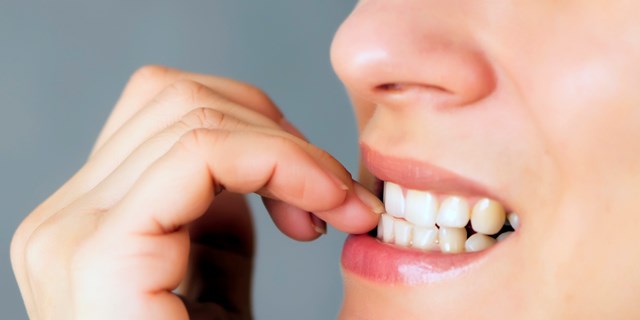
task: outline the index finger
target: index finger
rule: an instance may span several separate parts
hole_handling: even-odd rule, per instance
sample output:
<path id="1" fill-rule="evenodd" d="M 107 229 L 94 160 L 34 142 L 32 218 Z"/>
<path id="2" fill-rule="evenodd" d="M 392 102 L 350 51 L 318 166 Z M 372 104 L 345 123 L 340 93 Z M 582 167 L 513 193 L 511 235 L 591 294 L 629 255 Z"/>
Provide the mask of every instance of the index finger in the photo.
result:
<path id="1" fill-rule="evenodd" d="M 349 208 L 349 214 L 345 216 L 324 215 L 336 228 L 348 232 L 361 232 L 372 228 L 377 220 L 377 215 L 356 197 L 350 196 L 352 186 L 347 186 L 322 166 L 311 156 L 290 140 L 249 132 L 228 132 L 213 130 L 198 130 L 186 136 L 166 154 L 145 171 L 121 202 L 113 208 L 106 221 L 114 221 L 117 230 L 138 234 L 160 234 L 169 233 L 198 218 L 205 212 L 221 186 L 233 192 L 243 193 L 267 191 L 278 199 L 310 212 L 321 212 L 341 207 Z"/>

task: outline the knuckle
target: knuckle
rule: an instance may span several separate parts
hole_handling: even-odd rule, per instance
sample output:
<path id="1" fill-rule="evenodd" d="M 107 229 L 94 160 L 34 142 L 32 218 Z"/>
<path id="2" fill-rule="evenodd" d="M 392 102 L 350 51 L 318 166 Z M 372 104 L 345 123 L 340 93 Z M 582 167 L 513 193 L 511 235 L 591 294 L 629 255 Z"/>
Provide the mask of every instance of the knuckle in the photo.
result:
<path id="1" fill-rule="evenodd" d="M 28 238 L 27 227 L 24 220 L 18 227 L 14 233 L 11 240 L 10 249 L 10 259 L 15 266 L 21 259 L 23 257 L 26 245 L 26 239 Z"/>
<path id="2" fill-rule="evenodd" d="M 29 239 L 34 232 L 38 228 L 36 217 L 40 213 L 36 210 L 28 215 L 18 226 L 14 232 L 11 240 L 10 247 L 10 258 L 14 263 L 18 262 L 22 262 L 27 246 Z"/>
<path id="3" fill-rule="evenodd" d="M 134 72 L 130 78 L 129 82 L 128 87 L 132 87 L 137 88 L 144 86 L 148 86 L 151 84 L 164 82 L 168 78 L 171 73 L 172 69 L 171 68 L 159 65 L 146 65 L 139 68 Z"/>
<path id="4" fill-rule="evenodd" d="M 196 128 L 185 133 L 179 140 L 177 144 L 184 149 L 191 152 L 198 154 L 202 153 L 206 149 L 216 145 L 226 140 L 229 136 L 230 132 L 223 130 L 214 130 L 202 128 Z"/>
<path id="5" fill-rule="evenodd" d="M 56 245 L 57 241 L 53 235 L 53 229 L 46 223 L 39 226 L 29 235 L 24 244 L 23 249 L 24 261 L 27 269 L 33 271 L 44 270 L 52 263 L 52 259 L 56 257 L 56 251 L 57 253 Z"/>
<path id="6" fill-rule="evenodd" d="M 227 117 L 224 113 L 217 110 L 203 107 L 192 109 L 183 121 L 188 125 L 192 127 L 199 128 L 217 128 L 222 127 L 225 121 L 227 121 Z"/>
<path id="7" fill-rule="evenodd" d="M 182 79 L 172 83 L 167 89 L 170 95 L 189 106 L 199 102 L 204 97 L 212 94 L 209 88 L 202 84 L 192 80 Z"/>

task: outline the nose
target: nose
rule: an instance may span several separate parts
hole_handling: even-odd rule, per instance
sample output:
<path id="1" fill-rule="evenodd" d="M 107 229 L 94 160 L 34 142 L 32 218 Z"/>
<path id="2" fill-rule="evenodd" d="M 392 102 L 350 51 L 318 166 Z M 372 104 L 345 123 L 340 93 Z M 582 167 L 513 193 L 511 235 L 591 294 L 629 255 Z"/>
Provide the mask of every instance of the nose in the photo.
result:
<path id="1" fill-rule="evenodd" d="M 467 2 L 414 0 L 398 1 L 376 0 L 361 0 L 352 13 L 345 21 L 335 35 L 331 51 L 332 63 L 336 72 L 352 95 L 383 105 L 412 105 L 419 104 L 437 107 L 463 106 L 472 104 L 486 97 L 494 90 L 496 82 L 494 73 L 489 62 L 475 41 L 465 11 L 459 8 Z"/>

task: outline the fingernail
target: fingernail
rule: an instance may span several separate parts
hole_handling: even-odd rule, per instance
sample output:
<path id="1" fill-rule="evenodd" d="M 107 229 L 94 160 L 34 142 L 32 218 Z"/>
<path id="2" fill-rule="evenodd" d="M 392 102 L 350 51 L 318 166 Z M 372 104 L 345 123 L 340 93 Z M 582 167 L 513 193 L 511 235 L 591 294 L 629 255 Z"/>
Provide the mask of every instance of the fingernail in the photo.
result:
<path id="1" fill-rule="evenodd" d="M 313 214 L 312 213 L 310 214 L 313 225 L 314 230 L 318 233 L 321 234 L 327 234 L 327 229 L 326 222 L 322 220 Z"/>
<path id="2" fill-rule="evenodd" d="M 342 180 L 332 173 L 328 171 L 328 175 L 341 190 L 349 190 L 349 188 Z"/>
<path id="3" fill-rule="evenodd" d="M 369 208 L 376 214 L 382 214 L 385 210 L 383 202 L 358 182 L 354 182 L 354 189 L 355 193 L 360 200 Z"/>

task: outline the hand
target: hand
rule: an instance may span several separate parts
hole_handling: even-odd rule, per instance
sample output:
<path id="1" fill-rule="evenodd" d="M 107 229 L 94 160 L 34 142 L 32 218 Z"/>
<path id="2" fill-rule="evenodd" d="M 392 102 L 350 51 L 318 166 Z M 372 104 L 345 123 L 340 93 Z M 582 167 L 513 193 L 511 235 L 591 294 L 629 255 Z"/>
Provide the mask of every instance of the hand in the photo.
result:
<path id="1" fill-rule="evenodd" d="M 188 73 L 161 67 L 144 67 L 133 76 L 101 133 L 87 162 L 72 178 L 28 216 L 16 231 L 11 248 L 12 264 L 30 319 L 209 319 L 250 318 L 249 294 L 253 247 L 253 232 L 248 208 L 241 194 L 255 192 L 262 196 L 274 222 L 282 232 L 297 240 L 313 240 L 322 233 L 325 221 L 344 232 L 363 233 L 374 227 L 382 204 L 353 180 L 343 166 L 327 153 L 305 141 L 264 94 L 251 86 L 228 79 Z"/>

